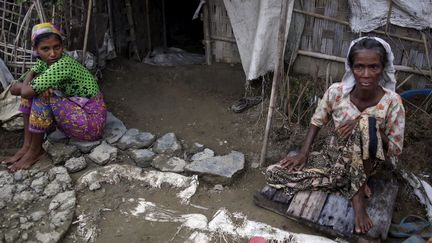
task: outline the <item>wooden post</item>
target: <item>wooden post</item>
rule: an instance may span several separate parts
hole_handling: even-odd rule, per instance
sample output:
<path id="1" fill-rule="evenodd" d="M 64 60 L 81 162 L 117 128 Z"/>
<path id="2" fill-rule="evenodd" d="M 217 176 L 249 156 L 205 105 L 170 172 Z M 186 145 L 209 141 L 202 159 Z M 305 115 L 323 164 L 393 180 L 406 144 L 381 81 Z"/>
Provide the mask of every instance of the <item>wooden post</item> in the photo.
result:
<path id="1" fill-rule="evenodd" d="M 204 4 L 203 9 L 203 26 L 204 34 L 205 54 L 207 66 L 212 64 L 212 56 L 210 32 L 210 21 L 209 8 L 208 6 L 209 2 L 208 1 Z"/>
<path id="2" fill-rule="evenodd" d="M 162 0 L 162 18 L 163 30 L 162 35 L 163 33 L 163 47 L 166 48 L 167 48 L 167 36 L 166 21 L 165 4 L 165 0 Z"/>
<path id="3" fill-rule="evenodd" d="M 141 62 L 141 58 L 139 52 L 136 42 L 136 36 L 134 22 L 132 8 L 130 0 L 126 0 L 125 2 L 126 4 L 127 16 L 129 27 L 129 35 L 131 43 L 133 50 L 137 57 L 139 62 Z"/>
<path id="4" fill-rule="evenodd" d="M 288 0 L 290 1 L 282 0 L 281 7 L 281 13 L 280 17 L 277 44 L 277 60 L 273 76 L 272 89 L 271 88 L 270 102 L 268 111 L 267 120 L 261 153 L 260 160 L 260 166 L 262 166 L 264 162 L 267 152 L 268 140 L 269 134 L 272 118 L 274 108 L 276 101 L 276 88 L 278 83 L 283 77 L 283 71 L 284 53 L 286 41 L 285 38 L 286 25 L 290 26 L 293 8 L 294 0 Z"/>
<path id="5" fill-rule="evenodd" d="M 389 9 L 388 11 L 386 25 L 385 29 L 385 33 L 388 33 L 390 22 L 390 20 L 392 8 L 393 1 L 392 0 L 388 0 L 389 5 Z"/>
<path id="6" fill-rule="evenodd" d="M 82 61 L 81 61 L 84 66 L 85 66 L 85 61 L 87 49 L 88 36 L 89 32 L 90 23 L 92 11 L 93 4 L 92 2 L 94 1 L 90 0 L 89 1 L 88 3 L 87 16 L 86 24 L 85 33 L 83 47 L 82 57 Z"/>
<path id="7" fill-rule="evenodd" d="M 115 41 L 114 32 L 114 25 L 113 16 L 112 7 L 112 3 L 111 1 L 113 0 L 107 0 L 107 8 L 109 20 L 109 30 L 110 36 L 113 40 L 114 41 Z"/>
<path id="8" fill-rule="evenodd" d="M 148 54 L 150 54 L 152 49 L 151 33 L 150 16 L 149 4 L 149 0 L 146 0 L 146 22 L 147 34 Z"/>

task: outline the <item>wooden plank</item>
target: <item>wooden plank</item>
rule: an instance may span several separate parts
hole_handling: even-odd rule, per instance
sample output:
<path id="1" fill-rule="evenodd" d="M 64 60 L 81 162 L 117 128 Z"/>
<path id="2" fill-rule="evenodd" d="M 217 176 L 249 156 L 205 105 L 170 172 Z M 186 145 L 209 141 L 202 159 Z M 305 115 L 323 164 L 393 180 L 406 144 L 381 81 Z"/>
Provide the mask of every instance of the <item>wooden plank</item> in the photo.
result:
<path id="1" fill-rule="evenodd" d="M 302 213 L 301 218 L 308 220 L 312 222 L 317 222 L 320 216 L 320 214 L 326 201 L 326 200 L 328 193 L 320 191 L 314 191 L 310 194 L 309 198 L 306 203 Z"/>
<path id="2" fill-rule="evenodd" d="M 300 218 L 301 215 L 308 199 L 311 193 L 312 192 L 306 191 L 299 191 L 294 197 L 292 201 L 289 206 L 288 211 L 287 209 L 287 214 L 291 215 L 291 216 Z"/>
<path id="3" fill-rule="evenodd" d="M 268 185 L 266 185 L 262 188 L 264 189 L 261 189 L 260 193 L 266 197 L 266 198 L 271 200 L 276 192 L 277 190 L 277 189 Z"/>
<path id="4" fill-rule="evenodd" d="M 382 180 L 372 179 L 369 184 L 371 189 L 374 194 L 367 204 L 367 212 L 375 226 L 366 234 L 370 237 L 375 238 L 381 237 L 383 240 L 387 238 L 388 231 L 391 223 L 392 215 L 398 190 L 398 184 L 396 180 L 385 182 Z"/>
<path id="5" fill-rule="evenodd" d="M 293 198 L 293 196 L 289 196 L 285 193 L 284 193 L 282 189 L 278 190 L 277 190 L 272 199 L 273 201 L 281 203 L 285 203 L 285 204 L 289 205 L 289 204 Z"/>

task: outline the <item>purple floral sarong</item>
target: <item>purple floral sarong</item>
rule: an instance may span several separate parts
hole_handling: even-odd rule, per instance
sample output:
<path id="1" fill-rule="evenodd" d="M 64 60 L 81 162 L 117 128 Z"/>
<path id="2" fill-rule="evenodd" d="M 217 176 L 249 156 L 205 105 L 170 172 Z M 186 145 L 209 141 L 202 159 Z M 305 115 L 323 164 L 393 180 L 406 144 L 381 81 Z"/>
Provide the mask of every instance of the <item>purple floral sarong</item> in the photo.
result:
<path id="1" fill-rule="evenodd" d="M 99 139 L 102 137 L 105 125 L 107 111 L 102 94 L 101 93 L 89 99 L 82 97 L 61 97 L 54 95 L 46 99 L 40 97 L 36 97 L 32 99 L 27 99 L 21 98 L 21 102 L 19 110 L 24 113 L 29 115 L 29 131 L 35 133 L 43 133 L 47 131 L 53 123 L 68 137 L 86 141 L 91 141 Z"/>

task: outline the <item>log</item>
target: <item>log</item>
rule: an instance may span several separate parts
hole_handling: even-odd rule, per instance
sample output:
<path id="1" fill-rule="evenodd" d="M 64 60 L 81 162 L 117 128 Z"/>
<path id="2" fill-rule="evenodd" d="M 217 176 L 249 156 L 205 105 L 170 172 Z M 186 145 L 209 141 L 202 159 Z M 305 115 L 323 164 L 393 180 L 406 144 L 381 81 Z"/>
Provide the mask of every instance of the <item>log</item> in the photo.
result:
<path id="1" fill-rule="evenodd" d="M 88 4 L 87 15 L 85 31 L 83 47 L 82 58 L 81 62 L 84 66 L 85 64 L 86 54 L 87 50 L 87 46 L 89 31 L 90 24 L 92 11 L 93 4 L 93 0 L 89 0 Z"/>
<path id="2" fill-rule="evenodd" d="M 203 7 L 203 26 L 204 36 L 205 54 L 207 66 L 212 64 L 212 53 L 211 49 L 210 24 L 210 19 L 209 12 L 208 1 Z"/>

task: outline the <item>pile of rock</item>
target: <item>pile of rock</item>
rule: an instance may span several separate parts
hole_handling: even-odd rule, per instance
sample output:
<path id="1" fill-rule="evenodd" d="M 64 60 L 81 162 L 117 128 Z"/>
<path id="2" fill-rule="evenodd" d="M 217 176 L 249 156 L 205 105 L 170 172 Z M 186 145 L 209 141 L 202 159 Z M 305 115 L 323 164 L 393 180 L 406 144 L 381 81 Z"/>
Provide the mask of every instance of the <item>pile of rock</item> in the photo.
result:
<path id="1" fill-rule="evenodd" d="M 124 155 L 134 161 L 136 165 L 142 168 L 153 167 L 161 171 L 166 171 L 180 173 L 198 174 L 206 181 L 212 183 L 230 184 L 235 177 L 244 169 L 245 159 L 243 154 L 235 151 L 223 156 L 215 156 L 214 151 L 200 144 L 196 143 L 189 146 L 180 142 L 174 133 L 168 133 L 158 138 L 150 132 L 142 132 L 135 128 L 128 130 L 121 121 L 109 113 L 106 126 L 105 133 L 102 140 L 91 142 L 83 142 L 72 140 L 68 140 L 57 131 L 50 135 L 44 145 L 45 150 L 51 155 L 54 164 L 59 165 L 64 165 L 72 173 L 79 171 L 85 168 L 90 161 L 98 165 L 105 165 L 122 159 L 119 154 Z"/>
<path id="2" fill-rule="evenodd" d="M 60 240 L 71 225 L 76 203 L 75 191 L 72 189 L 71 179 L 65 167 L 55 167 L 46 172 L 35 170 L 24 170 L 13 173 L 5 171 L 0 171 L 0 207 L 1 211 L 0 218 L 0 242 L 56 242 Z"/>

